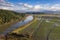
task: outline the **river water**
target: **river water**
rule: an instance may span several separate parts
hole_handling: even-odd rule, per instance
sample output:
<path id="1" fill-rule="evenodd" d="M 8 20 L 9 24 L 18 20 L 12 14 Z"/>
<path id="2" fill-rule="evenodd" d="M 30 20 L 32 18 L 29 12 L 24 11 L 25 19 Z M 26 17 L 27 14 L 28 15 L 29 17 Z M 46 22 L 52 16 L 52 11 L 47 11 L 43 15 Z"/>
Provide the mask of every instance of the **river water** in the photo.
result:
<path id="1" fill-rule="evenodd" d="M 18 28 L 32 21 L 33 20 L 33 16 L 30 15 L 29 17 L 28 15 L 24 21 L 21 21 L 13 25 L 9 28 L 4 31 L 3 34 L 5 35 L 10 32 L 13 31 L 13 30 Z"/>

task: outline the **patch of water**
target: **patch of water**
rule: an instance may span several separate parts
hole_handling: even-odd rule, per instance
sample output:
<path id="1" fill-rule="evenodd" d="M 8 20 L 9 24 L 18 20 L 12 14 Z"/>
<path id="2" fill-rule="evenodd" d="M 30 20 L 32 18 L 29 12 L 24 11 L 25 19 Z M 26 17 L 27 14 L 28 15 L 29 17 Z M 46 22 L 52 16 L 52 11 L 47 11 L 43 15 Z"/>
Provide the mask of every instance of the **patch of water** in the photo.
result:
<path id="1" fill-rule="evenodd" d="M 28 23 L 32 21 L 33 20 L 33 16 L 27 16 L 25 20 L 23 21 L 21 21 L 13 25 L 2 33 L 5 35 L 10 32 L 14 30 L 15 29 L 19 28 L 19 27 Z"/>

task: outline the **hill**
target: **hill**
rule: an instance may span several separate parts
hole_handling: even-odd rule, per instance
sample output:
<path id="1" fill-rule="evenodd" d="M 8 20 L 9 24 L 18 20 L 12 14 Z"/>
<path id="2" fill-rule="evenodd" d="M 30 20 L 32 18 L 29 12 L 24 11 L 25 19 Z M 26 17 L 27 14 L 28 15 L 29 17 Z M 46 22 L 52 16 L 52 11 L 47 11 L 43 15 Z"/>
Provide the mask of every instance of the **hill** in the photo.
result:
<path id="1" fill-rule="evenodd" d="M 12 20 L 16 20 L 21 18 L 24 17 L 24 14 L 18 13 L 13 11 L 7 10 L 1 10 L 0 8 L 0 25 L 6 23 L 10 22 Z"/>

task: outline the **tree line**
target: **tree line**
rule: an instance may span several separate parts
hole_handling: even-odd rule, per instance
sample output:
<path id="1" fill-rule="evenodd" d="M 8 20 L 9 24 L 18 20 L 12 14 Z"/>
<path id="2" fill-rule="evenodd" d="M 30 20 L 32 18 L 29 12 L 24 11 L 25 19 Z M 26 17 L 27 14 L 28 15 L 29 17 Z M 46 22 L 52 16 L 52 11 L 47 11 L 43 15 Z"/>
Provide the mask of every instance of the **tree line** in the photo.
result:
<path id="1" fill-rule="evenodd" d="M 25 16 L 25 14 L 21 13 L 13 12 L 15 11 L 5 10 L 1 10 L 0 8 L 0 24 L 2 24 L 8 22 L 12 20 L 15 20 L 21 18 Z"/>

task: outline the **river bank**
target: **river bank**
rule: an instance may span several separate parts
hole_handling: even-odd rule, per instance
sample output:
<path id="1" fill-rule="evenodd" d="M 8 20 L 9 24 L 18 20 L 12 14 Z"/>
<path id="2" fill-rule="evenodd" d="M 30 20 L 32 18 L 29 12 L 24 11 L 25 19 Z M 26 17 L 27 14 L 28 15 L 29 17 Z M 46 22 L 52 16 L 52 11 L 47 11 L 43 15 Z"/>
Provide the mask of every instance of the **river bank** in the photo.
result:
<path id="1" fill-rule="evenodd" d="M 0 36 L 2 36 L 4 38 L 4 35 L 7 35 L 6 34 L 14 30 L 15 29 L 19 28 L 19 27 L 28 23 L 32 21 L 33 20 L 33 16 L 27 16 L 25 20 L 19 22 L 11 26 L 9 27 L 11 28 L 9 28 L 2 33 L 5 34 Z M 31 19 L 30 20 L 30 18 L 31 18 Z"/>
<path id="2" fill-rule="evenodd" d="M 24 18 L 20 18 L 15 20 L 11 20 L 10 22 L 2 24 L 1 26 L 0 24 L 0 35 L 2 33 L 8 28 L 12 25 L 13 25 L 25 19 L 25 16 Z"/>

